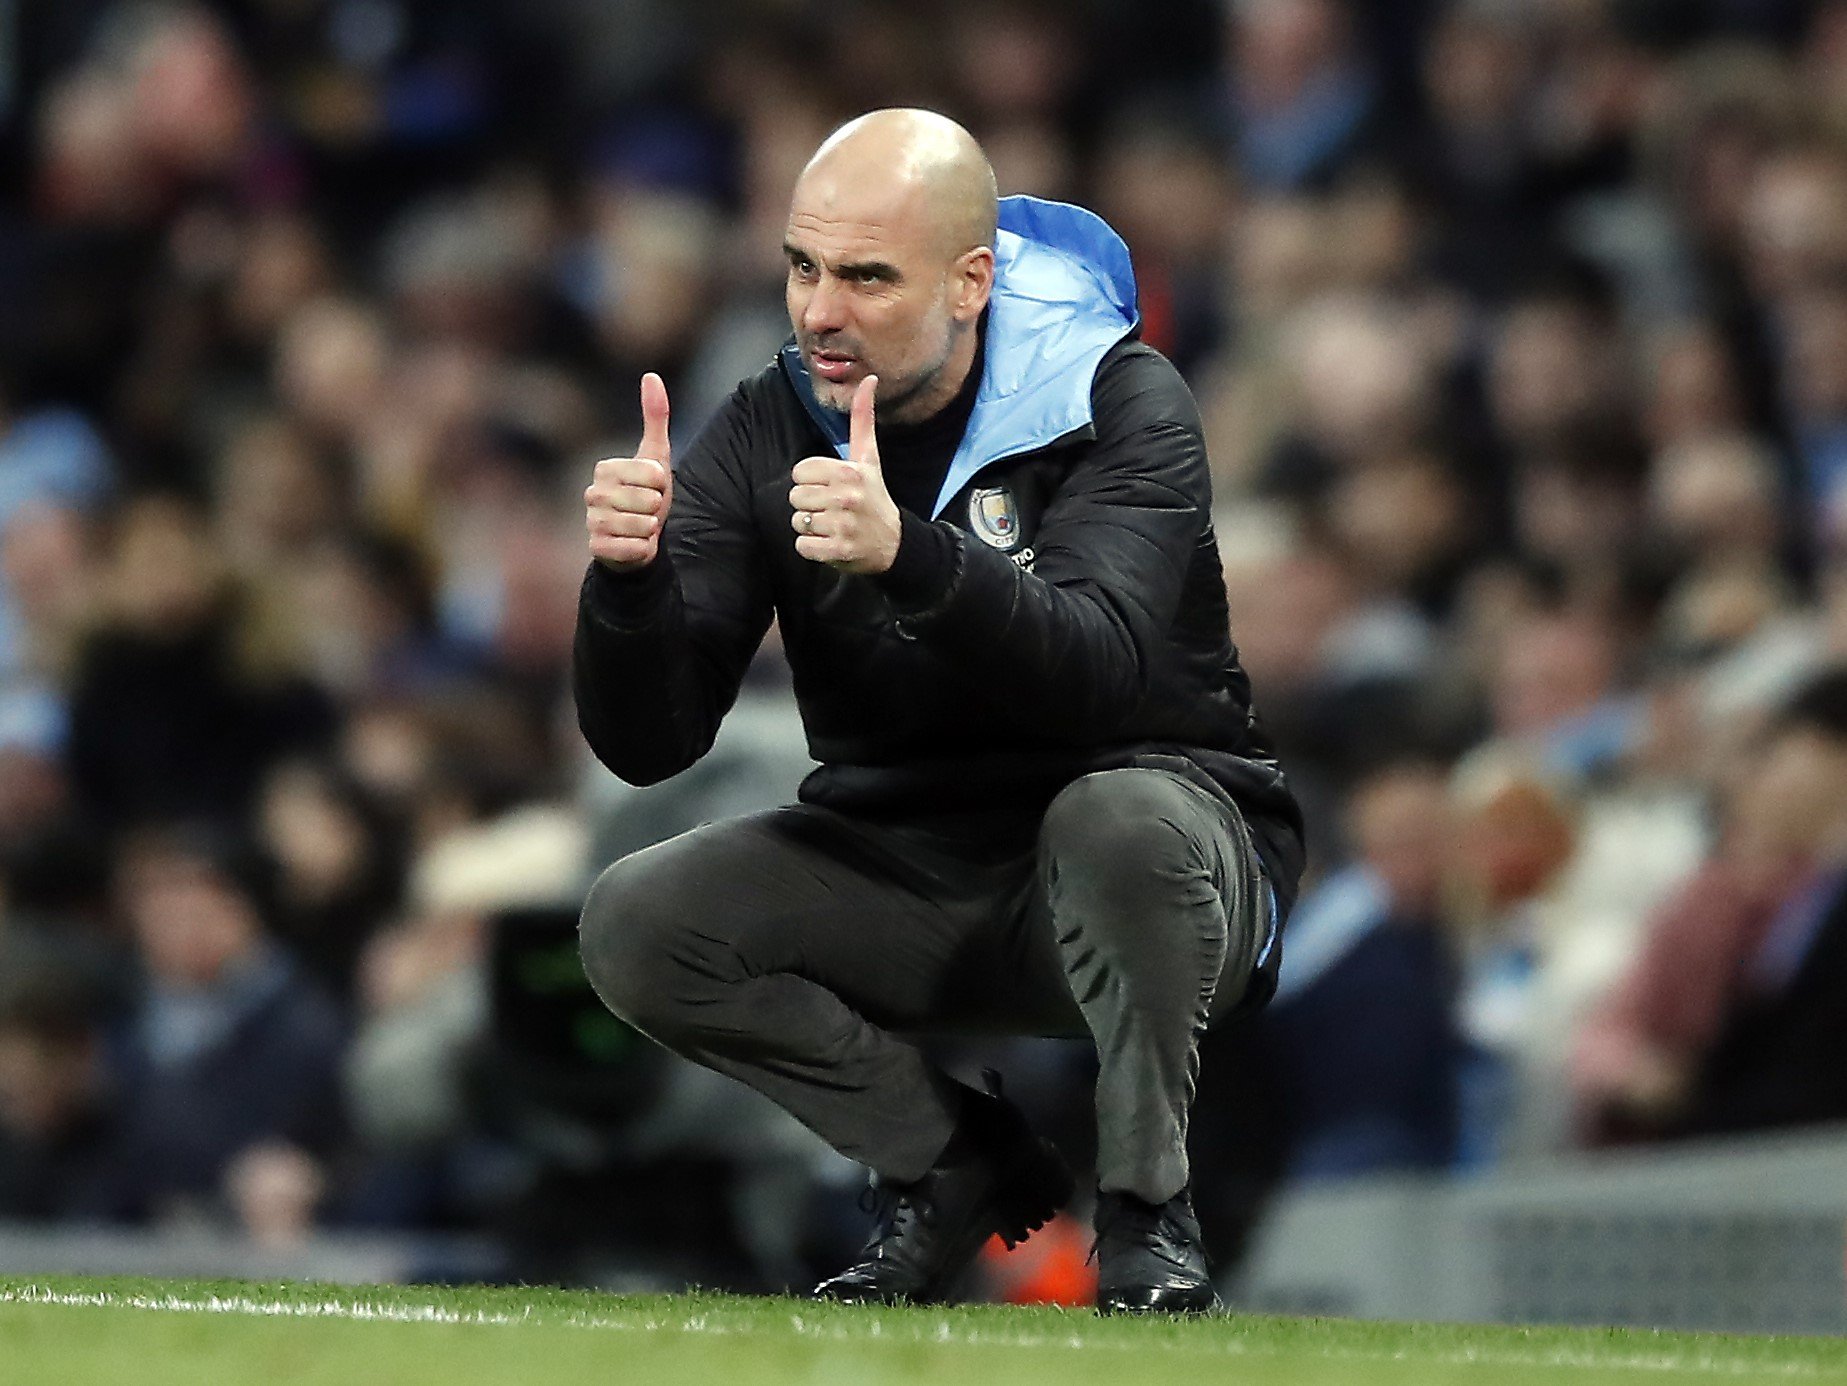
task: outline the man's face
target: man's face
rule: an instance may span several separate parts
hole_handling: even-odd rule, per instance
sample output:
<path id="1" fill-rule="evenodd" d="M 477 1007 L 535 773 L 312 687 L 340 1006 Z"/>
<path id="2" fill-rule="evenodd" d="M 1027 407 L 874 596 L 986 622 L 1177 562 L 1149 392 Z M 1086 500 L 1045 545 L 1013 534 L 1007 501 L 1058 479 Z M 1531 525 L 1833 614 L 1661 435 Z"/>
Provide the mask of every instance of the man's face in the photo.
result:
<path id="1" fill-rule="evenodd" d="M 797 187 L 784 237 L 788 265 L 786 301 L 794 333 L 819 400 L 831 409 L 847 411 L 859 381 L 871 373 L 879 377 L 878 408 L 882 416 L 897 419 L 926 416 L 947 401 L 961 381 L 944 383 L 943 373 L 952 353 L 958 309 L 959 272 L 968 256 L 948 254 L 914 196 L 864 195 L 823 178 L 805 180 Z"/>

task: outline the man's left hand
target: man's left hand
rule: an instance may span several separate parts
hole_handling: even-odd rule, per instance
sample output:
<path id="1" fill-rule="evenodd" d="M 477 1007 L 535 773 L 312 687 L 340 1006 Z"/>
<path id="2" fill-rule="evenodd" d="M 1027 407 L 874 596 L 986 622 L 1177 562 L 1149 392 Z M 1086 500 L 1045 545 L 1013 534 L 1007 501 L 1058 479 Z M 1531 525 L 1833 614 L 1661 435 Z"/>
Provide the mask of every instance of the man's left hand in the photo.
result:
<path id="1" fill-rule="evenodd" d="M 900 512 L 883 481 L 874 426 L 874 402 L 878 377 L 869 375 L 861 381 L 852 400 L 848 458 L 808 457 L 794 466 L 790 499 L 798 555 L 845 571 L 865 575 L 886 572 L 896 559 L 901 530 Z"/>

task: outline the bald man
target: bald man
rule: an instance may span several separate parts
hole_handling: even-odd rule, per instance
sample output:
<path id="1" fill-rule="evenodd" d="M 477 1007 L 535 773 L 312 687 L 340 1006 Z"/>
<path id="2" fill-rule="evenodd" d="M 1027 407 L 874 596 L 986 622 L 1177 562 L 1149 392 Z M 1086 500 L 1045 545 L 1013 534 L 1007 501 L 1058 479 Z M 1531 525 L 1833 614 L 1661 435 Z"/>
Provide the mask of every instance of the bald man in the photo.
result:
<path id="1" fill-rule="evenodd" d="M 671 1050 L 758 1088 L 875 1176 L 883 1209 L 860 1261 L 816 1290 L 829 1298 L 881 1302 L 944 1301 L 989 1236 L 1021 1241 L 1070 1198 L 1073 1176 L 991 1080 L 985 1092 L 956 1083 L 930 1063 L 910 1037 L 938 1030 L 1088 1036 L 1097 1048 L 1099 1307 L 1105 1311 L 1202 1311 L 1216 1304 L 1189 1198 L 1186 1134 L 1204 1028 L 1274 990 L 1279 934 L 1303 864 L 1300 815 L 1257 721 L 1230 636 L 1199 419 L 1178 373 L 1140 341 L 1127 248 L 1090 212 L 1027 198 L 997 199 L 992 170 L 969 133 L 940 115 L 903 109 L 862 116 L 827 139 L 797 181 L 784 234 L 792 340 L 674 457 L 663 381 L 643 377 L 644 434 L 635 456 L 600 461 L 586 497 L 591 562 L 581 595 L 574 677 L 581 729 L 601 760 L 634 784 L 665 780 L 704 755 L 773 616 L 779 623 L 816 769 L 788 808 L 709 825 L 614 863 L 598 879 L 583 910 L 581 944 L 588 974 L 612 1011 Z"/>

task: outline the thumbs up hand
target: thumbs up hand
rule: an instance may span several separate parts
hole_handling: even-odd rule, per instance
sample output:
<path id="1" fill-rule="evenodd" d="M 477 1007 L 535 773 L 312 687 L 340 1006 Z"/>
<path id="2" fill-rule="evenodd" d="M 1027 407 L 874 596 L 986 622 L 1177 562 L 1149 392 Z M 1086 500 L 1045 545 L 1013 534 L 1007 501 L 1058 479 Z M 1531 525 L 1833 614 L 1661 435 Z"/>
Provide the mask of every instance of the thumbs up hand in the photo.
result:
<path id="1" fill-rule="evenodd" d="M 597 461 L 593 481 L 584 494 L 591 557 L 617 571 L 642 568 L 655 559 L 672 497 L 671 451 L 668 434 L 669 400 L 663 380 L 651 372 L 641 379 L 641 400 L 644 424 L 643 436 L 634 456 Z"/>
<path id="2" fill-rule="evenodd" d="M 882 479 L 874 423 L 874 401 L 878 377 L 869 375 L 859 384 L 852 401 L 848 458 L 808 457 L 797 463 L 792 472 L 791 507 L 798 555 L 849 572 L 866 575 L 888 571 L 896 557 L 901 529 L 900 512 Z"/>

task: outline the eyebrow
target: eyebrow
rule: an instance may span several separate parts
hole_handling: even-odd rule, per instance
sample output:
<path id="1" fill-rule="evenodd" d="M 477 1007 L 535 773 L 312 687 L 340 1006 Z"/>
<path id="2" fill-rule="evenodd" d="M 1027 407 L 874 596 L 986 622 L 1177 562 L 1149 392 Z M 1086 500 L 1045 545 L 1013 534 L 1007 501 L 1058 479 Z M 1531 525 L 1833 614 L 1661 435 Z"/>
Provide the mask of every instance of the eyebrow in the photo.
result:
<path id="1" fill-rule="evenodd" d="M 902 277 L 897 267 L 887 262 L 877 260 L 842 262 L 831 267 L 838 277 L 865 277 L 884 282 L 896 282 Z M 800 260 L 815 263 L 820 262 L 817 256 L 789 242 L 785 242 L 783 247 L 785 255 L 792 261 Z"/>

